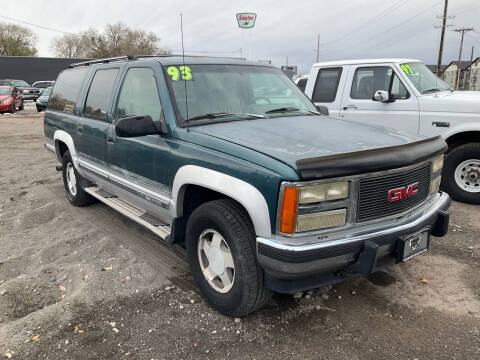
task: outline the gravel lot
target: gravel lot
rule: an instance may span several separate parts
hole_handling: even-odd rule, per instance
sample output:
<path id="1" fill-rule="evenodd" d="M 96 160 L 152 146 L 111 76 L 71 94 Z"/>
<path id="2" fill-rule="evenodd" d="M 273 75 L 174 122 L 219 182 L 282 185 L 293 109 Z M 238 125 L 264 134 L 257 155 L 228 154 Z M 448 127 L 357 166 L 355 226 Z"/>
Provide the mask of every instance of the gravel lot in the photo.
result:
<path id="1" fill-rule="evenodd" d="M 284 359 L 480 359 L 480 207 L 454 203 L 451 209 L 451 229 L 447 237 L 432 239 L 430 252 L 411 261 L 365 278 L 357 278 L 331 288 L 319 289 L 298 299 L 279 294 L 262 310 L 241 320 L 225 317 L 210 309 L 201 298 L 190 276 L 182 247 L 167 247 L 153 235 L 100 203 L 84 208 L 75 208 L 68 203 L 59 172 L 55 171 L 56 160 L 43 147 L 43 120 L 30 103 L 22 113 L 0 115 L 0 357 L 17 359 Z"/>

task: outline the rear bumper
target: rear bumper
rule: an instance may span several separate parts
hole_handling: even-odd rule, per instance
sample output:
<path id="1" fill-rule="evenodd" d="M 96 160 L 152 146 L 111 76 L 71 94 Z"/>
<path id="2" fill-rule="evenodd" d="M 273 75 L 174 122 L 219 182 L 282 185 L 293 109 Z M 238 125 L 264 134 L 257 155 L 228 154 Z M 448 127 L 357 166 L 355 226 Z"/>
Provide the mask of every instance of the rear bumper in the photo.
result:
<path id="1" fill-rule="evenodd" d="M 449 195 L 445 193 L 440 193 L 406 218 L 383 223 L 373 231 L 356 234 L 349 234 L 344 238 L 298 246 L 284 243 L 279 238 L 273 239 L 257 238 L 257 257 L 266 274 L 266 284 L 275 291 L 288 293 L 317 287 L 323 284 L 342 281 L 351 276 L 359 273 L 366 274 L 398 262 L 396 256 L 397 243 L 400 238 L 425 230 L 429 230 L 431 235 L 439 237 L 444 236 L 448 229 L 448 223 L 449 217 L 446 211 L 450 205 L 451 201 Z M 375 247 L 375 264 L 366 264 L 368 256 L 359 256 L 371 250 L 368 245 Z M 363 264 L 358 263 L 363 260 Z"/>

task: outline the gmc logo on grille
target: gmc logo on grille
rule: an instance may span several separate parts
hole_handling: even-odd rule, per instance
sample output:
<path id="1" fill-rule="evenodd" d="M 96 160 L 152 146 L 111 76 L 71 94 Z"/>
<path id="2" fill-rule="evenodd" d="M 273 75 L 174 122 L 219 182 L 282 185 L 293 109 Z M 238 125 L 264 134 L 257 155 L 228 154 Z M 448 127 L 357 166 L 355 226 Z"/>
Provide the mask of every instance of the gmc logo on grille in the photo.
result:
<path id="1" fill-rule="evenodd" d="M 418 193 L 418 189 L 417 188 L 419 184 L 419 182 L 415 182 L 415 183 L 409 185 L 405 187 L 403 187 L 392 189 L 388 191 L 388 199 L 391 203 L 392 202 L 406 198 L 414 195 Z"/>

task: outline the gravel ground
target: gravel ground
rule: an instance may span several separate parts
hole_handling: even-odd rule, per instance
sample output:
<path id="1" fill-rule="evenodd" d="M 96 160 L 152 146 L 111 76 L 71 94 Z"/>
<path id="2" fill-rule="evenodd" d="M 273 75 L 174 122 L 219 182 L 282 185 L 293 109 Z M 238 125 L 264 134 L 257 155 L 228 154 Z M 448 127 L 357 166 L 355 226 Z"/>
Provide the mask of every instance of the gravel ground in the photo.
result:
<path id="1" fill-rule="evenodd" d="M 276 295 L 264 309 L 242 319 L 230 319 L 208 308 L 197 291 L 188 270 L 183 248 L 166 246 L 153 235 L 100 203 L 84 208 L 75 208 L 68 203 L 59 172 L 55 171 L 56 160 L 43 147 L 43 121 L 29 103 L 24 112 L 0 115 L 0 357 L 16 359 L 258 359 L 286 358 L 303 359 L 480 359 L 480 207 L 454 203 L 451 209 L 452 224 L 448 237 L 432 239 L 430 252 L 406 263 L 364 278 L 356 278 L 331 288 L 319 289 L 295 299 L 291 296 Z"/>

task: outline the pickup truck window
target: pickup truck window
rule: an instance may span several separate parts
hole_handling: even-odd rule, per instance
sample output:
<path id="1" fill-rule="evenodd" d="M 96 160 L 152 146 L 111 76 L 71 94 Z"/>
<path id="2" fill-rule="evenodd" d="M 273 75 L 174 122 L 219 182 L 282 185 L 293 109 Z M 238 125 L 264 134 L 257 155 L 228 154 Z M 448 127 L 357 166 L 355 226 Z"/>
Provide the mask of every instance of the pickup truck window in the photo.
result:
<path id="1" fill-rule="evenodd" d="M 416 88 L 421 94 L 431 93 L 440 91 L 451 90 L 450 86 L 444 82 L 431 72 L 424 64 L 420 63 L 407 63 L 399 65 L 404 72 L 410 81 Z"/>
<path id="2" fill-rule="evenodd" d="M 264 66 L 243 65 L 205 64 L 188 64 L 184 66 L 180 64 L 167 67 L 165 75 L 177 110 L 177 115 L 181 121 L 187 120 L 187 108 L 188 110 L 188 119 L 194 121 L 201 120 L 202 125 L 206 122 L 230 121 L 240 119 L 248 119 L 265 117 L 302 115 L 312 112 L 316 112 L 316 108 L 299 88 L 278 69 Z"/>
<path id="3" fill-rule="evenodd" d="M 302 79 L 300 79 L 297 84 L 298 88 L 303 92 L 304 92 L 306 87 L 307 81 L 309 79 L 304 78 Z"/>
<path id="4" fill-rule="evenodd" d="M 54 110 L 73 113 L 77 98 L 86 74 L 90 70 L 86 67 L 64 70 L 59 76 L 54 86 L 48 105 L 49 110 Z"/>
<path id="5" fill-rule="evenodd" d="M 145 116 L 148 115 L 155 121 L 160 121 L 162 109 L 159 96 L 154 73 L 150 68 L 132 68 L 128 70 L 123 83 L 117 106 L 116 117 L 118 119 L 128 116 L 141 115 Z"/>
<path id="6" fill-rule="evenodd" d="M 318 73 L 312 97 L 312 102 L 329 103 L 334 102 L 335 100 L 338 87 L 342 72 L 342 67 L 332 68 L 320 69 Z"/>
<path id="7" fill-rule="evenodd" d="M 107 111 L 109 98 L 108 93 L 109 95 L 112 91 L 114 83 L 119 70 L 118 68 L 114 68 L 110 69 L 105 69 L 96 71 L 89 90 L 85 104 L 84 115 L 98 120 L 107 121 Z"/>
<path id="8" fill-rule="evenodd" d="M 409 98 L 409 93 L 401 81 L 390 66 L 378 66 L 376 67 L 365 67 L 357 68 L 354 77 L 351 90 L 351 99 L 372 99 L 376 91 L 381 90 L 390 91 L 391 95 L 394 99 L 405 99 Z"/>

